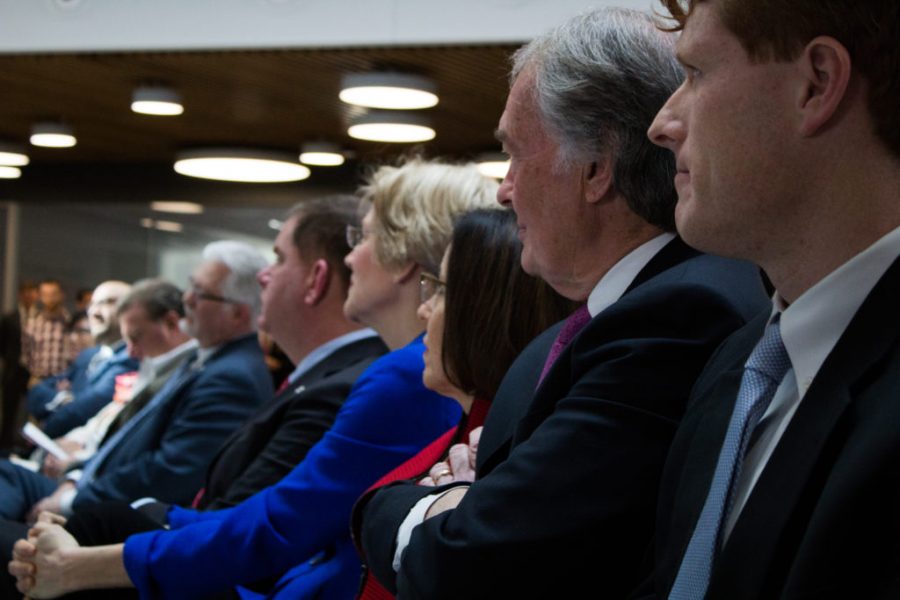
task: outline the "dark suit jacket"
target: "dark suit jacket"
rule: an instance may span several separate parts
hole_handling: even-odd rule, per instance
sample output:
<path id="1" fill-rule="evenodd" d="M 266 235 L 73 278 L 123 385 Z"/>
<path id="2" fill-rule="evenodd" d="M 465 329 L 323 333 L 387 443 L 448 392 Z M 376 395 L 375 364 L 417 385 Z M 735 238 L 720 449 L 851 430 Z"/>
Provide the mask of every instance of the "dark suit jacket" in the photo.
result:
<path id="1" fill-rule="evenodd" d="M 104 500 L 133 500 L 150 495 L 166 502 L 188 504 L 202 484 L 203 475 L 218 446 L 266 400 L 273 398 L 272 384 L 255 333 L 226 343 L 208 359 L 202 368 L 176 373 L 149 404 L 122 428 L 128 435 L 110 438 L 89 462 L 99 461 L 96 478 L 85 485 L 81 482 L 73 506 Z"/>
<path id="2" fill-rule="evenodd" d="M 900 397 L 900 263 L 898 259 L 872 291 L 820 369 L 759 478 L 714 567 L 707 599 L 900 598 Z M 740 384 L 744 363 L 761 336 L 768 316 L 762 315 L 728 340 L 705 370 L 692 395 L 690 407 L 674 441 L 661 486 L 659 509 L 655 587 L 659 597 L 665 597 L 674 582 L 682 557 L 706 497 Z"/>
<path id="3" fill-rule="evenodd" d="M 42 420 L 42 429 L 50 438 L 56 438 L 85 423 L 113 399 L 116 377 L 124 373 L 137 370 L 139 366 L 138 361 L 130 357 L 124 343 L 120 342 L 113 347 L 115 353 L 92 370 L 87 367 L 101 347 L 97 346 L 82 351 L 70 367 L 62 373 L 46 378 L 29 390 L 27 404 L 29 413 Z M 73 398 L 70 402 L 51 411 L 46 410 L 46 404 L 52 401 L 57 393 L 56 384 L 64 378 L 70 381 Z"/>
<path id="4" fill-rule="evenodd" d="M 235 505 L 258 491 L 279 481 L 304 458 L 309 449 L 316 444 L 330 427 L 359 375 L 377 358 L 388 351 L 381 339 L 373 337 L 356 341 L 339 349 L 317 364 L 269 403 L 263 406 L 257 415 L 232 434 L 217 454 L 207 473 L 205 492 L 197 508 L 205 510 L 215 510 Z"/>
<path id="5" fill-rule="evenodd" d="M 517 423 L 513 429 L 501 422 L 498 436 L 492 414 L 486 424 L 479 450 L 477 479 L 457 508 L 426 521 L 415 529 L 396 578 L 390 566 L 397 529 L 413 504 L 430 491 L 408 483 L 381 489 L 365 506 L 361 543 L 377 577 L 406 600 L 417 598 L 576 597 L 589 588 L 599 597 L 622 597 L 642 576 L 639 568 L 651 538 L 658 483 L 665 456 L 693 382 L 718 343 L 768 304 L 756 269 L 747 264 L 698 254 L 676 239 L 656 255 L 617 302 L 592 319 L 561 354 L 538 389 L 533 388 L 552 335 L 541 335 L 510 370 L 490 410 L 503 409 Z"/>

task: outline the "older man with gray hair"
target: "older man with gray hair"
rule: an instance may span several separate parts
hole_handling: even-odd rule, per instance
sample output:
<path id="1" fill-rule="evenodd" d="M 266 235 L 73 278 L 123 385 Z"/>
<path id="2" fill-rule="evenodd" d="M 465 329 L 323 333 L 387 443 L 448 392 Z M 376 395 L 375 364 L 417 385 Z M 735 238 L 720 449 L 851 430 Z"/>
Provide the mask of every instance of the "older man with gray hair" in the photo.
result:
<path id="1" fill-rule="evenodd" d="M 188 504 L 202 484 L 205 471 L 219 445 L 266 400 L 272 397 L 272 385 L 255 332 L 256 317 L 260 306 L 260 291 L 255 274 L 268 263 L 260 252 L 245 243 L 223 241 L 210 244 L 204 249 L 203 260 L 193 272 L 183 298 L 187 331 L 198 340 L 199 347 L 144 407 L 103 443 L 98 451 L 77 474 L 70 472 L 53 493 L 39 503 L 39 510 L 65 513 L 84 504 L 108 500 L 130 501 L 149 496 L 174 504 Z M 16 506 L 9 506 L 1 517 L 18 521 L 35 500 L 32 494 L 25 494 L 24 500 Z M 37 486 L 19 485 L 19 489 L 31 489 Z"/>
<path id="2" fill-rule="evenodd" d="M 627 10 L 597 10 L 576 18 L 525 46 L 515 57 L 510 92 L 497 134 L 512 162 L 498 193 L 499 201 L 517 213 L 524 270 L 545 280 L 565 297 L 586 303 L 565 322 L 540 336 L 514 363 L 499 390 L 474 455 L 467 445 L 452 448 L 449 459 L 432 468 L 426 481 L 440 487 L 402 484 L 384 488 L 359 503 L 356 515 L 362 547 L 374 575 L 387 590 L 403 598 L 572 598 L 590 590 L 599 597 L 624 597 L 645 575 L 642 566 L 653 532 L 653 518 L 661 468 L 693 381 L 711 353 L 726 336 L 767 305 L 758 272 L 748 264 L 700 255 L 674 235 L 674 161 L 646 140 L 645 130 L 682 76 L 673 53 L 674 37 L 658 30 L 649 15 Z M 386 592 L 368 586 L 367 598 Z M 475 481 L 465 482 L 475 464 Z"/>

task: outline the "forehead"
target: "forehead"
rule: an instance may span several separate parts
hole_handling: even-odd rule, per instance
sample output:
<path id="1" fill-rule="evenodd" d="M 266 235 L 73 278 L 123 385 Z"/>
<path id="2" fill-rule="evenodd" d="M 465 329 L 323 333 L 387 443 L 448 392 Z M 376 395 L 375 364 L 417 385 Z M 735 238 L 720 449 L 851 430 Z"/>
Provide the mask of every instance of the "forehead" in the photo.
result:
<path id="1" fill-rule="evenodd" d="M 296 228 L 300 220 L 300 215 L 295 215 L 285 221 L 276 237 L 274 244 L 277 251 L 285 255 L 291 254 L 296 248 L 293 239 Z"/>
<path id="2" fill-rule="evenodd" d="M 121 295 L 122 290 L 118 286 L 107 284 L 101 284 L 92 292 L 92 304 L 101 304 L 106 300 L 113 298 L 117 298 Z"/>
<path id="3" fill-rule="evenodd" d="M 713 2 L 700 2 L 695 4 L 676 43 L 676 51 L 680 60 L 687 63 L 696 54 L 701 53 L 705 55 L 719 55 L 726 51 L 740 46 L 738 39 L 724 26 L 719 15 L 719 10 Z"/>

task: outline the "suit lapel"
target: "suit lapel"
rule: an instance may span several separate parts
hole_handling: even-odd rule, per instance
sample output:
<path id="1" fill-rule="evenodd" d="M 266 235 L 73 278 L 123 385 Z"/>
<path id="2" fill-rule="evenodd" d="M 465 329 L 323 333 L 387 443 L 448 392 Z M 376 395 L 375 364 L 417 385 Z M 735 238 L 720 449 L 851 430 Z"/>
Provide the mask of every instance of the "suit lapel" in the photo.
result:
<path id="1" fill-rule="evenodd" d="M 663 247 L 640 271 L 626 290 L 625 294 L 663 272 L 685 261 L 700 255 L 701 253 L 685 244 L 678 236 Z"/>
<path id="2" fill-rule="evenodd" d="M 879 361 L 895 343 L 900 329 L 900 284 L 900 259 L 898 259 L 875 286 L 822 366 L 769 460 L 748 500 L 722 553 L 710 586 L 710 598 L 715 597 L 716 584 L 727 582 L 728 588 L 747 590 L 748 595 L 765 581 L 780 581 L 785 574 L 772 572 L 777 564 L 785 571 L 792 562 L 791 557 L 802 536 L 806 521 L 818 498 L 838 448 L 829 448 L 829 442 L 839 442 L 831 436 L 842 416 L 855 397 L 852 387 L 872 369 L 879 368 Z M 751 547 L 759 559 L 749 562 L 742 558 Z"/>

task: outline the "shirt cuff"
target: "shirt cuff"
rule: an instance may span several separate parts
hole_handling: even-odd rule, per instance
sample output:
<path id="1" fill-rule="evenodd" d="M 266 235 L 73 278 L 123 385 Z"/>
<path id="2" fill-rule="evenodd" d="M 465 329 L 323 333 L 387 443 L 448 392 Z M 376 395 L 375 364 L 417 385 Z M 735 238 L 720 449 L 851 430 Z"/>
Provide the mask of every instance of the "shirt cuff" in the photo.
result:
<path id="1" fill-rule="evenodd" d="M 72 505 L 78 492 L 77 488 L 71 488 L 63 491 L 60 497 L 60 510 L 62 515 L 69 518 L 73 513 Z"/>
<path id="2" fill-rule="evenodd" d="M 409 543 L 414 528 L 423 522 L 430 507 L 453 488 L 450 488 L 438 494 L 434 494 L 426 496 L 418 501 L 412 508 L 398 529 L 396 541 L 396 550 L 393 559 L 392 566 L 395 572 L 398 572 L 401 564 L 402 555 Z"/>

